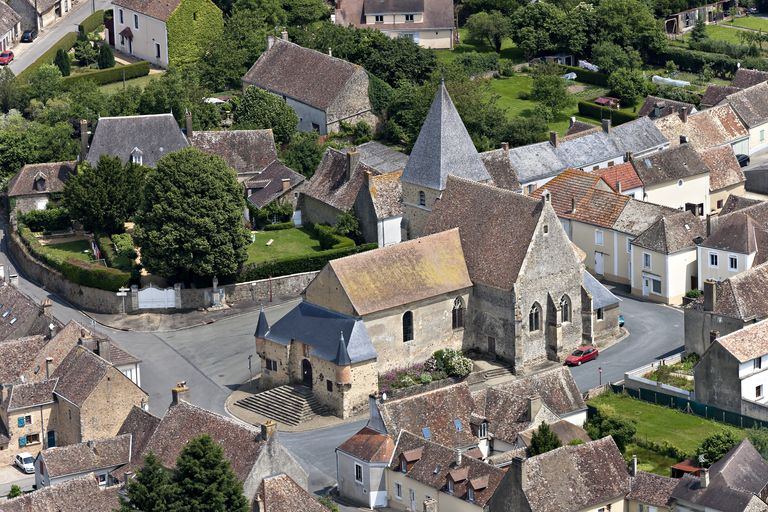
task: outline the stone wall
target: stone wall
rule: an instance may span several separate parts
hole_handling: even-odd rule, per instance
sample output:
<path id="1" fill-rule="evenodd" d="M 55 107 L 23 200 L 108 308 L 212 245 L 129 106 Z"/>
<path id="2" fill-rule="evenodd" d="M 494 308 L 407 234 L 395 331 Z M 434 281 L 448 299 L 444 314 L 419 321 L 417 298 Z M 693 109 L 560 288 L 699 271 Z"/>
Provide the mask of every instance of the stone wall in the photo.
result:
<path id="1" fill-rule="evenodd" d="M 0 464 L 13 464 L 14 458 L 17 453 L 28 452 L 35 456 L 43 449 L 48 448 L 47 443 L 47 431 L 52 430 L 50 419 L 54 405 L 52 404 L 28 408 L 16 410 L 9 412 L 7 418 L 0 419 L 0 421 L 5 421 L 8 429 L 8 435 L 10 439 L 7 448 L 2 450 L 0 457 Z M 35 434 L 39 435 L 39 442 L 35 443 L 28 443 L 24 446 L 19 446 L 19 437 L 33 435 Z M 27 416 L 31 416 L 32 422 L 21 427 L 18 426 L 18 418 Z"/>
<path id="2" fill-rule="evenodd" d="M 318 200 L 302 193 L 299 197 L 297 208 L 301 211 L 303 224 L 311 223 L 314 224 L 327 224 L 332 226 L 336 224 L 337 216 L 343 212 Z"/>
<path id="3" fill-rule="evenodd" d="M 378 127 L 378 118 L 373 114 L 368 92 L 369 82 L 367 73 L 361 67 L 347 83 L 343 89 L 326 111 L 326 120 L 328 133 L 339 130 L 341 121 L 351 124 L 355 124 L 362 121 L 367 123 L 375 132 Z"/>
<path id="4" fill-rule="evenodd" d="M 147 393 L 137 386 L 127 377 L 114 367 L 109 367 L 106 374 L 81 407 L 80 415 L 82 439 L 78 442 L 94 439 L 107 439 L 115 436 L 133 407 L 134 406 L 141 407 L 148 399 Z"/>
<path id="5" fill-rule="evenodd" d="M 220 286 L 218 288 L 224 290 L 226 302 L 230 304 L 243 301 L 260 302 L 265 303 L 290 300 L 299 297 L 306 287 L 317 275 L 319 271 L 313 271 L 268 279 Z M 210 307 L 213 288 L 181 288 L 180 309 L 194 309 Z"/>
<path id="6" fill-rule="evenodd" d="M 739 319 L 714 314 L 710 311 L 705 311 L 701 304 L 692 304 L 684 307 L 684 321 L 685 349 L 686 353 L 690 354 L 694 353 L 702 355 L 706 349 L 710 344 L 710 332 L 717 331 L 719 337 L 736 331 L 744 327 L 745 323 Z"/>

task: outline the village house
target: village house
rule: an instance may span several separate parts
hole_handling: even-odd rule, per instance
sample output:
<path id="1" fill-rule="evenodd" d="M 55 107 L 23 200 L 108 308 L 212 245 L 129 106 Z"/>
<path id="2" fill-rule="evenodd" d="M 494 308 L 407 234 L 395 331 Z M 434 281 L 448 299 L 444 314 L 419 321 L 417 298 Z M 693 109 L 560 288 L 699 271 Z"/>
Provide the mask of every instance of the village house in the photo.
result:
<path id="1" fill-rule="evenodd" d="M 381 433 L 366 426 L 336 448 L 336 464 L 338 487 L 340 495 L 368 508 L 387 507 L 386 470 L 394 452 L 394 441 L 390 435 Z"/>
<path id="2" fill-rule="evenodd" d="M 765 148 L 768 143 L 766 132 L 768 128 L 768 83 L 763 82 L 729 95 L 721 103 L 728 104 L 736 113 L 741 121 L 749 129 L 749 143 L 747 152 L 734 149 L 735 153 L 753 154 Z"/>
<path id="3" fill-rule="evenodd" d="M 672 493 L 680 480 L 633 469 L 631 471 L 630 490 L 626 498 L 626 512 L 672 512 L 673 508 L 671 501 Z M 636 457 L 633 464 L 636 467 Z"/>
<path id="4" fill-rule="evenodd" d="M 444 0 L 343 0 L 336 3 L 335 23 L 339 25 L 379 30 L 391 37 L 404 37 L 412 40 L 421 47 L 437 49 L 453 49 L 455 33 L 454 6 L 451 1 Z"/>
<path id="5" fill-rule="evenodd" d="M 49 26 L 68 13 L 72 8 L 72 0 L 7 0 L 8 5 L 21 17 L 21 30 L 40 30 Z"/>
<path id="6" fill-rule="evenodd" d="M 368 75 L 362 67 L 317 51 L 302 47 L 287 40 L 287 32 L 283 32 L 283 39 L 276 39 L 270 36 L 267 49 L 252 66 L 242 79 L 244 89 L 254 86 L 281 97 L 296 113 L 299 118 L 298 129 L 302 131 L 316 131 L 322 135 L 338 131 L 341 123 L 355 124 L 362 121 L 375 128 L 378 121 L 372 109 L 368 94 Z"/>
<path id="7" fill-rule="evenodd" d="M 52 199 L 60 196 L 68 179 L 75 174 L 77 161 L 62 162 L 25 165 L 8 183 L 8 197 L 11 203 L 13 212 L 24 213 L 34 210 L 44 210 Z"/>
<path id="8" fill-rule="evenodd" d="M 649 95 L 645 99 L 643 104 L 638 111 L 638 117 L 648 117 L 652 119 L 657 119 L 674 114 L 679 114 L 684 108 L 689 115 L 697 112 L 696 107 L 692 104 Z"/>
<path id="9" fill-rule="evenodd" d="M 720 0 L 698 6 L 691 4 L 691 7 L 681 11 L 667 15 L 664 24 L 665 30 L 667 34 L 682 34 L 693 29 L 698 19 L 703 19 L 705 24 L 716 23 L 725 19 L 727 12 L 736 9 L 737 3 L 730 0 Z"/>
<path id="10" fill-rule="evenodd" d="M 604 340 L 615 340 L 621 335 L 620 318 L 620 299 L 604 286 L 588 272 L 583 272 L 582 299 L 582 337 L 589 344 L 595 345 Z"/>
<path id="11" fill-rule="evenodd" d="M 643 200 L 644 195 L 643 184 L 638 175 L 632 162 L 628 161 L 608 168 L 592 171 L 598 176 L 614 191 L 637 200 Z"/>
<path id="12" fill-rule="evenodd" d="M 13 463 L 14 458 L 18 453 L 28 452 L 34 455 L 44 447 L 55 446 L 56 442 L 56 434 L 54 429 L 51 425 L 51 417 L 56 408 L 54 390 L 57 384 L 57 378 L 36 383 L 17 384 L 13 386 L 3 386 L 0 392 L 0 454 L 4 463 L 9 464 Z"/>
<path id="13" fill-rule="evenodd" d="M 3 281 L 0 285 L 0 340 L 13 340 L 28 336 L 40 335 L 45 336 L 51 335 L 51 330 L 56 329 L 60 326 L 59 322 L 52 317 L 50 309 L 51 301 L 44 301 L 39 304 L 22 292 L 12 284 Z M 0 272 L 5 273 L 5 268 L 0 265 Z"/>
<path id="14" fill-rule="evenodd" d="M 182 65 L 194 63 L 205 50 L 211 38 L 223 31 L 223 14 L 213 1 L 207 0 L 169 0 L 161 2 L 141 0 L 112 0 L 112 7 L 114 14 L 114 34 L 111 34 L 109 40 L 114 42 L 115 49 L 123 53 L 151 63 L 162 68 L 168 68 L 170 64 Z"/>
<path id="15" fill-rule="evenodd" d="M 115 481 L 109 476 L 110 472 L 130 462 L 131 452 L 131 434 L 124 434 L 112 438 L 92 441 L 88 441 L 63 447 L 53 447 L 42 450 L 35 459 L 35 485 L 38 490 L 48 486 L 58 485 L 69 480 L 80 478 L 93 474 L 93 478 L 102 486 L 111 485 Z"/>
<path id="16" fill-rule="evenodd" d="M 741 167 L 731 146 L 720 146 L 701 150 L 699 154 L 709 170 L 709 194 L 710 200 L 709 213 L 718 213 L 729 196 L 737 196 L 744 195 L 746 179 Z"/>
<path id="17" fill-rule="evenodd" d="M 654 121 L 655 125 L 668 140 L 672 147 L 685 143 L 689 144 L 698 151 L 718 146 L 731 145 L 735 154 L 748 154 L 750 150 L 750 139 L 748 130 L 735 111 L 730 105 L 725 104 L 696 112 L 691 114 L 686 110 L 681 109 L 678 115 L 665 116 Z"/>
<path id="18" fill-rule="evenodd" d="M 739 67 L 734 74 L 730 84 L 726 86 L 720 85 L 708 85 L 700 102 L 701 109 L 708 109 L 719 105 L 726 97 L 743 89 L 768 81 L 768 74 L 767 72 Z"/>
<path id="19" fill-rule="evenodd" d="M 119 494 L 120 488 L 116 486 L 102 486 L 90 476 L 69 480 L 59 485 L 46 487 L 31 493 L 26 493 L 16 498 L 10 499 L 0 504 L 0 511 L 8 512 L 50 511 L 52 504 L 57 512 L 103 512 L 118 509 L 120 505 Z"/>
<path id="20" fill-rule="evenodd" d="M 328 510 L 324 504 L 302 487 L 289 476 L 283 473 L 266 477 L 262 481 L 255 498 L 254 512 L 324 512 Z"/>
<path id="21" fill-rule="evenodd" d="M 14 47 L 21 35 L 21 16 L 13 10 L 13 8 L 4 2 L 0 2 L 0 51 L 9 50 Z"/>

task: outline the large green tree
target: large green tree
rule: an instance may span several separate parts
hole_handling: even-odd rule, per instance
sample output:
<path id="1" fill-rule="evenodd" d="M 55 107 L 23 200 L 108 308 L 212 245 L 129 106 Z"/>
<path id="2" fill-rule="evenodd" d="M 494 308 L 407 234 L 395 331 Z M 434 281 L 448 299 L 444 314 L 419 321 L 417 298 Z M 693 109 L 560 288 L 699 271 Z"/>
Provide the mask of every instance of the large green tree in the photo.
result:
<path id="1" fill-rule="evenodd" d="M 512 29 L 510 18 L 502 15 L 499 11 L 493 11 L 489 13 L 483 11 L 470 16 L 465 26 L 469 32 L 470 36 L 476 40 L 485 40 L 497 53 L 501 51 L 503 39 L 511 35 Z"/>
<path id="2" fill-rule="evenodd" d="M 78 152 L 78 144 L 72 137 L 73 129 L 70 123 L 57 123 L 51 126 L 36 122 L 31 122 L 24 119 L 19 115 L 13 115 L 0 122 L 0 183 L 3 183 L 20 169 L 24 164 L 74 160 Z"/>
<path id="3" fill-rule="evenodd" d="M 562 446 L 559 438 L 551 429 L 547 423 L 543 422 L 533 433 L 531 439 L 531 444 L 529 448 L 531 456 L 538 455 L 553 450 Z"/>
<path id="4" fill-rule="evenodd" d="M 62 74 L 57 66 L 50 64 L 44 64 L 31 73 L 28 82 L 28 91 L 31 97 L 36 98 L 44 102 L 60 93 L 62 89 Z"/>
<path id="5" fill-rule="evenodd" d="M 135 238 L 141 248 L 142 264 L 152 273 L 189 282 L 196 277 L 209 279 L 213 277 L 234 275 L 245 260 L 249 236 L 243 225 L 243 213 L 246 206 L 242 187 L 238 183 L 235 172 L 219 157 L 207 154 L 195 148 L 187 148 L 167 155 L 160 159 L 156 168 L 147 174 L 141 208 L 136 217 L 137 226 Z"/>
<path id="6" fill-rule="evenodd" d="M 67 52 L 63 49 L 59 48 L 56 54 L 54 59 L 54 63 L 59 69 L 63 77 L 69 76 L 71 72 L 71 64 L 69 56 Z"/>
<path id="7" fill-rule="evenodd" d="M 69 210 L 72 218 L 81 222 L 86 229 L 110 234 L 123 232 L 125 223 L 134 215 L 139 206 L 144 176 L 144 169 L 129 162 L 123 166 L 119 158 L 103 155 L 94 168 L 87 161 L 79 165 L 77 174 L 69 179 L 64 188 L 63 203 Z"/>
<path id="8" fill-rule="evenodd" d="M 527 58 L 531 58 L 541 54 L 554 51 L 561 47 L 561 32 L 566 20 L 566 16 L 563 10 L 556 6 L 545 2 L 528 3 L 516 11 L 512 18 L 512 31 L 511 36 L 513 40 L 524 52 Z"/>
<path id="9" fill-rule="evenodd" d="M 730 430 L 725 430 L 715 433 L 705 438 L 696 450 L 695 455 L 704 457 L 703 463 L 705 467 L 708 467 L 716 462 L 738 443 L 739 441 Z"/>
<path id="10" fill-rule="evenodd" d="M 311 178 L 322 158 L 324 150 L 323 146 L 319 142 L 319 136 L 315 131 L 309 132 L 300 132 L 296 133 L 284 150 L 282 157 L 286 165 L 295 171 L 303 175 L 307 178 Z"/>
<path id="11" fill-rule="evenodd" d="M 614 441 L 621 452 L 625 450 L 627 445 L 633 441 L 637 430 L 634 422 L 625 421 L 598 410 L 596 414 L 589 418 L 585 424 L 585 429 L 592 439 L 600 439 L 606 436 L 611 435 Z"/>
<path id="12" fill-rule="evenodd" d="M 171 473 L 162 466 L 158 458 L 151 451 L 145 458 L 143 466 L 128 483 L 126 497 L 120 496 L 121 506 L 118 512 L 132 512 L 136 511 L 145 512 L 171 512 L 175 510 L 174 505 L 178 498 L 177 489 L 172 479 Z"/>
<path id="13" fill-rule="evenodd" d="M 620 98 L 623 104 L 629 106 L 633 106 L 637 104 L 640 98 L 644 97 L 647 90 L 647 83 L 641 71 L 637 69 L 629 69 L 623 68 L 617 70 L 610 75 L 608 79 L 608 84 L 612 94 Z"/>
<path id="14" fill-rule="evenodd" d="M 595 11 L 595 21 L 597 41 L 609 41 L 625 48 L 629 47 L 638 49 L 643 55 L 647 55 L 651 52 L 663 48 L 666 44 L 667 40 L 660 23 L 654 16 L 647 4 L 641 0 L 600 0 Z"/>
<path id="15" fill-rule="evenodd" d="M 552 118 L 556 117 L 565 107 L 573 103 L 573 98 L 567 89 L 566 81 L 557 74 L 558 68 L 547 66 L 541 66 L 534 72 L 533 81 L 530 98 L 544 107 L 550 112 Z"/>
<path id="16" fill-rule="evenodd" d="M 277 96 L 256 87 L 248 87 L 234 110 L 234 121 L 236 129 L 266 129 L 271 128 L 277 142 L 282 143 L 289 142 L 298 125 L 298 117 L 291 107 Z"/>
<path id="17" fill-rule="evenodd" d="M 600 72 L 608 75 L 621 68 L 625 68 L 630 69 L 642 67 L 642 60 L 638 51 L 633 48 L 624 48 L 612 42 L 604 41 L 595 44 L 592 50 L 592 63 L 596 65 L 600 68 Z"/>

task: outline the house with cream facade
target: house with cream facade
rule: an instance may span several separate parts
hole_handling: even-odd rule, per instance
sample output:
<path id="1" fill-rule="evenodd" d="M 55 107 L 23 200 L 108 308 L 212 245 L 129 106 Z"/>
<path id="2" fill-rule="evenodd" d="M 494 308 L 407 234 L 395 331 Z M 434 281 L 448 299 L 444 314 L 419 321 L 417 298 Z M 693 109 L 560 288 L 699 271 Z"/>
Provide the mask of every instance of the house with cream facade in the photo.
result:
<path id="1" fill-rule="evenodd" d="M 67 14 L 72 10 L 73 4 L 73 0 L 7 0 L 7 4 L 20 16 L 21 30 L 39 30 L 49 26 Z"/>
<path id="2" fill-rule="evenodd" d="M 720 212 L 729 196 L 744 196 L 746 179 L 732 146 L 726 145 L 705 149 L 699 151 L 701 158 L 707 166 L 709 171 L 709 188 L 710 196 L 709 213 L 716 213 Z"/>
<path id="3" fill-rule="evenodd" d="M 748 154 L 753 154 L 768 147 L 768 83 L 762 82 L 756 85 L 741 90 L 726 97 L 721 104 L 728 104 L 736 113 L 743 124 L 748 128 L 749 136 Z"/>

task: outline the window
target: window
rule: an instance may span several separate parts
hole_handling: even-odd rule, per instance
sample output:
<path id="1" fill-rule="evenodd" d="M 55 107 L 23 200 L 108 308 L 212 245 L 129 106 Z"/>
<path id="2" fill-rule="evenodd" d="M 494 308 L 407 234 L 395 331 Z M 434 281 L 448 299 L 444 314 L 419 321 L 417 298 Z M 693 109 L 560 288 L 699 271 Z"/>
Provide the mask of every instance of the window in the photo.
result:
<path id="1" fill-rule="evenodd" d="M 453 494 L 454 492 L 454 485 L 453 481 L 449 478 L 447 484 L 447 490 L 448 494 Z"/>
<path id="2" fill-rule="evenodd" d="M 485 420 L 479 425 L 478 432 L 478 437 L 481 438 L 486 438 L 487 436 L 488 424 Z"/>
<path id="3" fill-rule="evenodd" d="M 755 395 L 757 399 L 759 399 L 763 397 L 763 387 L 762 385 L 758 385 L 755 389 Z"/>
<path id="4" fill-rule="evenodd" d="M 571 302 L 568 296 L 565 295 L 560 298 L 559 304 L 561 309 L 561 323 L 571 322 Z"/>
<path id="5" fill-rule="evenodd" d="M 101 485 L 106 485 L 107 481 L 107 474 L 101 474 L 97 476 L 98 480 L 98 484 Z"/>
<path id="6" fill-rule="evenodd" d="M 26 437 L 26 441 L 27 445 L 34 444 L 39 444 L 40 442 L 40 435 L 39 433 L 37 434 L 28 434 Z"/>
<path id="7" fill-rule="evenodd" d="M 602 308 L 598 308 L 596 312 L 596 316 L 598 321 L 604 320 L 604 309 Z"/>
<path id="8" fill-rule="evenodd" d="M 650 269 L 651 267 L 651 255 L 648 253 L 644 253 L 643 256 L 643 264 L 644 268 L 646 268 Z"/>
<path id="9" fill-rule="evenodd" d="M 719 209 L 721 209 L 722 208 L 724 204 L 724 200 L 722 199 L 718 199 L 720 200 L 717 200 L 716 208 Z"/>
<path id="10" fill-rule="evenodd" d="M 160 59 L 161 55 L 161 48 L 159 43 L 155 43 L 156 57 L 158 59 Z"/>
<path id="11" fill-rule="evenodd" d="M 765 130 L 760 130 L 759 135 L 760 142 L 764 142 L 765 138 Z"/>
<path id="12" fill-rule="evenodd" d="M 326 383 L 326 387 L 328 392 L 332 392 L 333 390 L 333 384 L 331 380 L 327 378 Z"/>
<path id="13" fill-rule="evenodd" d="M 545 235 L 548 234 L 549 230 L 548 229 L 548 225 L 546 224 L 544 224 L 543 228 L 543 232 Z"/>
<path id="14" fill-rule="evenodd" d="M 266 369 L 270 371 L 277 371 L 277 361 L 267 358 L 266 361 Z"/>
<path id="15" fill-rule="evenodd" d="M 595 244 L 601 246 L 604 244 L 604 235 L 602 230 L 595 230 Z"/>
<path id="16" fill-rule="evenodd" d="M 709 255 L 709 267 L 712 268 L 718 268 L 719 264 L 718 259 L 718 254 L 716 253 L 710 252 Z"/>
<path id="17" fill-rule="evenodd" d="M 406 311 L 403 316 L 402 320 L 403 334 L 403 342 L 407 342 L 414 339 L 413 332 L 413 313 L 410 311 Z"/>
<path id="18" fill-rule="evenodd" d="M 120 45 L 123 46 L 125 45 L 125 38 L 122 34 L 120 37 Z"/>
<path id="19" fill-rule="evenodd" d="M 609 163 L 608 161 L 607 167 L 611 167 L 615 165 L 614 162 L 615 161 L 610 161 Z"/>
<path id="20" fill-rule="evenodd" d="M 363 468 L 361 464 L 355 463 L 355 481 L 359 483 L 363 483 Z"/>
<path id="21" fill-rule="evenodd" d="M 414 22 L 414 15 L 412 14 L 406 14 L 405 17 L 405 21 L 408 22 Z"/>
<path id="22" fill-rule="evenodd" d="M 535 189 L 535 184 L 530 184 L 527 186 L 527 190 L 528 194 L 531 194 Z"/>
<path id="23" fill-rule="evenodd" d="M 143 163 L 143 155 L 142 151 L 135 147 L 131 154 L 131 162 L 135 165 L 142 165 Z"/>
<path id="24" fill-rule="evenodd" d="M 139 18 L 137 14 L 134 14 L 134 25 L 135 29 L 139 30 Z"/>
<path id="25" fill-rule="evenodd" d="M 529 313 L 529 331 L 534 332 L 540 330 L 541 325 L 541 309 L 538 303 L 534 303 Z"/>
<path id="26" fill-rule="evenodd" d="M 124 24 L 124 14 L 123 9 L 119 9 L 118 14 L 119 12 L 119 22 L 120 24 Z"/>
<path id="27" fill-rule="evenodd" d="M 33 422 L 32 416 L 30 415 L 26 415 L 24 418 L 26 426 L 27 425 L 31 425 Z"/>
<path id="28" fill-rule="evenodd" d="M 652 289 L 653 293 L 660 294 L 662 293 L 662 290 L 661 281 L 656 279 L 651 279 L 652 285 Z"/>
<path id="29" fill-rule="evenodd" d="M 632 246 L 631 245 L 632 239 L 628 238 L 626 240 L 626 250 L 627 254 L 631 254 L 632 250 Z"/>
<path id="30" fill-rule="evenodd" d="M 457 418 L 453 420 L 454 429 L 455 428 L 457 432 L 461 432 L 463 428 L 462 423 L 460 419 Z"/>
<path id="31" fill-rule="evenodd" d="M 595 165 L 594 167 L 593 165 L 592 171 L 597 171 L 599 169 L 599 165 Z"/>
<path id="32" fill-rule="evenodd" d="M 738 269 L 738 260 L 736 256 L 730 255 L 729 258 L 729 270 L 733 271 L 737 271 Z"/>
<path id="33" fill-rule="evenodd" d="M 467 501 L 472 502 L 476 501 L 475 500 L 474 489 L 473 489 L 470 487 L 467 492 Z"/>
<path id="34" fill-rule="evenodd" d="M 428 427 L 423 427 L 422 429 L 422 433 L 425 440 L 431 440 L 431 429 Z"/>
<path id="35" fill-rule="evenodd" d="M 319 132 L 320 128 L 319 124 L 313 123 L 312 124 L 312 130 L 316 132 Z"/>
<path id="36" fill-rule="evenodd" d="M 420 190 L 418 196 L 419 206 L 426 206 L 426 199 L 425 192 L 421 191 Z"/>
<path id="37" fill-rule="evenodd" d="M 396 498 L 398 499 L 402 499 L 402 487 L 400 483 L 396 483 L 395 486 L 395 490 Z"/>
<path id="38" fill-rule="evenodd" d="M 384 21 L 384 16 L 382 15 L 375 15 L 375 23 L 383 23 Z"/>
<path id="39" fill-rule="evenodd" d="M 401 462 L 400 469 L 402 473 L 406 473 L 407 471 L 407 462 L 404 460 L 406 459 L 401 459 Z M 400 495 L 400 493 L 397 494 Z"/>
<path id="40" fill-rule="evenodd" d="M 454 302 L 452 313 L 452 329 L 462 329 L 464 326 L 464 302 L 461 297 L 457 297 Z"/>
<path id="41" fill-rule="evenodd" d="M 753 359 L 753 369 L 757 370 L 760 369 L 761 369 L 761 361 L 762 363 L 761 357 L 760 357 Z"/>

